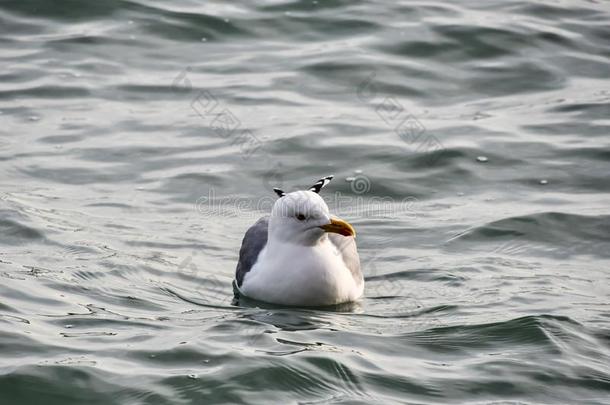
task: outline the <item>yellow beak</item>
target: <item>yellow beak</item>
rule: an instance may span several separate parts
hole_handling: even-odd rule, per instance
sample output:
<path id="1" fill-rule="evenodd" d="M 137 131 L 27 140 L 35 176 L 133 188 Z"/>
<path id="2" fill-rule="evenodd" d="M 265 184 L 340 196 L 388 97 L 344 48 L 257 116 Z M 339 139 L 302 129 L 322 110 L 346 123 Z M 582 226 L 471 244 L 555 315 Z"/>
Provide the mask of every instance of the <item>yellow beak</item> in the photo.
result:
<path id="1" fill-rule="evenodd" d="M 356 235 L 355 229 L 347 222 L 343 220 L 336 218 L 331 218 L 331 222 L 328 224 L 319 227 L 327 232 L 331 232 L 340 234 L 344 236 L 351 236 L 355 237 Z"/>

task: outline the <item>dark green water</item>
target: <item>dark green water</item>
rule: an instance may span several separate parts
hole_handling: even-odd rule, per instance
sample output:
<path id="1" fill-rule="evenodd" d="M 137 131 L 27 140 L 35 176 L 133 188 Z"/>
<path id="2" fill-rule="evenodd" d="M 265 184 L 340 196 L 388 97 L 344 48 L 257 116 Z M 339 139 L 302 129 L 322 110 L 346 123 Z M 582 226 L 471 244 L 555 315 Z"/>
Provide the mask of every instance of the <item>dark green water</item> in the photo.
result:
<path id="1" fill-rule="evenodd" d="M 610 6 L 604 1 L 375 2 L 369 1 L 99 1 L 1 0 L 0 11 L 0 404 L 380 403 L 439 404 L 608 404 L 610 395 Z M 231 283 L 242 234 L 274 202 L 273 185 L 289 189 L 306 186 L 327 173 L 337 177 L 323 192 L 332 211 L 355 225 L 366 283 L 365 298 L 356 305 L 329 310 L 281 308 L 233 301 Z"/>

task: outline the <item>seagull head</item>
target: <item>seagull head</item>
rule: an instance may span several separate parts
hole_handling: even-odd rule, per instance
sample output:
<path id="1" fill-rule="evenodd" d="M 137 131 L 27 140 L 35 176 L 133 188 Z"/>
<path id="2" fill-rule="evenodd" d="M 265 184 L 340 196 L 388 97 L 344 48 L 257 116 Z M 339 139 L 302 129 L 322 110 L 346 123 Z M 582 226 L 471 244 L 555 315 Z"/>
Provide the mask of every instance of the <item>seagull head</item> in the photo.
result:
<path id="1" fill-rule="evenodd" d="M 337 233 L 347 237 L 355 237 L 355 229 L 344 220 L 332 216 L 326 203 L 318 194 L 319 190 L 329 182 L 332 176 L 328 176 L 320 180 L 307 190 L 301 190 L 289 193 L 285 193 L 278 189 L 273 189 L 280 197 L 273 206 L 269 222 L 269 237 L 277 240 L 305 245 L 315 245 L 329 232 Z"/>

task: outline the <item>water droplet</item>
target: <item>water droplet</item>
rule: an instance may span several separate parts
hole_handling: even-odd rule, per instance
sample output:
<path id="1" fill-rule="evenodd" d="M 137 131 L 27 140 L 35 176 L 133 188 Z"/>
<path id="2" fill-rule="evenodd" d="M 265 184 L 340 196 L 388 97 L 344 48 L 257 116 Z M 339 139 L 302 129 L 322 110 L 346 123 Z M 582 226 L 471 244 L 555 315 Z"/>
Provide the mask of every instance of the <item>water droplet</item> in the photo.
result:
<path id="1" fill-rule="evenodd" d="M 363 172 L 363 171 L 359 169 L 354 171 L 356 172 L 354 173 L 358 174 L 362 174 Z"/>
<path id="2" fill-rule="evenodd" d="M 190 374 L 189 373 L 188 378 L 192 379 L 196 379 L 198 378 L 196 374 Z"/>
<path id="3" fill-rule="evenodd" d="M 74 326 L 71 324 L 67 324 L 66 323 L 65 328 L 71 328 Z"/>
<path id="4" fill-rule="evenodd" d="M 40 119 L 40 117 L 39 116 L 31 115 L 33 116 L 29 116 L 28 119 L 30 121 L 39 121 Z"/>
<path id="5" fill-rule="evenodd" d="M 133 20 L 129 20 L 128 23 L 130 25 L 134 23 L 134 21 Z"/>
<path id="6" fill-rule="evenodd" d="M 357 178 L 353 177 L 347 177 L 345 180 L 348 182 L 352 182 Z"/>
<path id="7" fill-rule="evenodd" d="M 206 42 L 207 40 L 207 38 L 206 37 L 202 37 L 201 40 L 202 42 Z"/>
<path id="8" fill-rule="evenodd" d="M 489 159 L 485 156 L 478 156 L 477 159 L 477 161 L 482 162 L 487 162 L 488 160 Z"/>
<path id="9" fill-rule="evenodd" d="M 545 179 L 541 179 L 543 180 L 540 180 L 540 184 L 543 185 L 549 184 L 547 183 L 549 182 Z"/>
<path id="10" fill-rule="evenodd" d="M 464 196 L 464 193 L 462 192 L 458 192 L 458 194 L 456 195 L 460 196 Z"/>
<path id="11" fill-rule="evenodd" d="M 225 23 L 229 23 L 230 21 L 230 19 L 226 18 L 224 20 Z"/>

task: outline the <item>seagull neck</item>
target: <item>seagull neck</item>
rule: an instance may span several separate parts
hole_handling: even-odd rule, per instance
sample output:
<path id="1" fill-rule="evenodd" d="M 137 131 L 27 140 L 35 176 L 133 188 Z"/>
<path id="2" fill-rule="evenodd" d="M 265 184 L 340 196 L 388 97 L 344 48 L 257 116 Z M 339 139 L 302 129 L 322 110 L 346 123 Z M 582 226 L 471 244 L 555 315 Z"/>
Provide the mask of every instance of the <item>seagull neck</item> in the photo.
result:
<path id="1" fill-rule="evenodd" d="M 307 232 L 300 234 L 295 237 L 286 237 L 283 235 L 273 235 L 269 231 L 268 238 L 268 244 L 271 246 L 275 245 L 288 244 L 303 246 L 310 246 L 312 247 L 320 244 L 327 240 L 327 236 L 325 232 L 320 233 L 315 231 L 311 232 Z"/>

